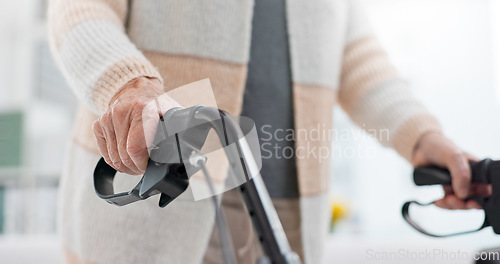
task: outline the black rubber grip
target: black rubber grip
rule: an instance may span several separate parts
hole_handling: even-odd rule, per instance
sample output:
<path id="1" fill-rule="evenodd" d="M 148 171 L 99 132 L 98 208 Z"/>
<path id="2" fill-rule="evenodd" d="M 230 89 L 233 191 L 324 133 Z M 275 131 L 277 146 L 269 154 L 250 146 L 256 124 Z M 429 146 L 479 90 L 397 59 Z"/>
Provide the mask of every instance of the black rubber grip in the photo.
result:
<path id="1" fill-rule="evenodd" d="M 415 184 L 419 186 L 430 185 L 451 185 L 451 176 L 449 170 L 440 167 L 434 166 L 423 167 L 415 168 L 413 176 Z M 470 162 L 471 177 L 472 177 L 471 181 L 474 182 L 491 183 L 491 174 L 498 174 L 498 171 L 500 171 L 500 165 L 499 161 L 493 161 L 489 159 L 485 159 L 478 162 Z"/>
<path id="2" fill-rule="evenodd" d="M 451 185 L 451 176 L 449 170 L 442 168 L 434 166 L 429 166 L 425 167 L 416 168 L 413 175 L 415 184 L 419 186 L 430 185 Z"/>

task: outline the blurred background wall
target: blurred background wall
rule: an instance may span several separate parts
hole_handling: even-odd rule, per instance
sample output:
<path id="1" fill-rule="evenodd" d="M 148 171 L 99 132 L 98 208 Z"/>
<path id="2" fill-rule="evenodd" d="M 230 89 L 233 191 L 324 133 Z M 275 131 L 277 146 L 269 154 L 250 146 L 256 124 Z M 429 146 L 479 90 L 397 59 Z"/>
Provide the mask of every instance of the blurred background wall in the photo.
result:
<path id="1" fill-rule="evenodd" d="M 47 43 L 45 17 L 46 0 L 0 0 L 0 251 L 0 263 L 3 257 L 26 245 L 41 252 L 49 252 L 48 247 L 57 255 L 57 243 L 55 237 L 57 187 L 64 157 L 65 144 L 70 138 L 70 131 L 76 100 L 53 63 Z M 414 92 L 442 122 L 445 132 L 463 148 L 480 157 L 500 158 L 500 51 L 500 0 L 362 0 L 374 28 L 394 63 L 413 88 Z M 471 235 L 443 240 L 430 239 L 419 234 L 404 223 L 400 214 L 400 207 L 404 201 L 414 199 L 430 201 L 441 196 L 440 188 L 415 188 L 411 180 L 411 167 L 391 150 L 383 148 L 370 138 L 355 136 L 360 132 L 340 109 L 335 109 L 335 128 L 345 131 L 352 131 L 352 135 L 334 143 L 335 156 L 332 168 L 331 195 L 334 204 L 346 211 L 346 216 L 335 224 L 329 243 L 329 259 L 334 261 L 381 244 L 391 247 L 405 245 L 409 247 L 422 248 L 441 244 L 473 250 L 485 247 L 500 246 L 500 240 L 489 230 Z M 418 212 L 416 217 L 425 223 L 438 225 L 441 220 L 447 224 L 441 227 L 450 231 L 480 225 L 482 215 L 480 211 L 447 213 L 436 209 Z M 50 264 L 58 257 L 46 257 Z"/>

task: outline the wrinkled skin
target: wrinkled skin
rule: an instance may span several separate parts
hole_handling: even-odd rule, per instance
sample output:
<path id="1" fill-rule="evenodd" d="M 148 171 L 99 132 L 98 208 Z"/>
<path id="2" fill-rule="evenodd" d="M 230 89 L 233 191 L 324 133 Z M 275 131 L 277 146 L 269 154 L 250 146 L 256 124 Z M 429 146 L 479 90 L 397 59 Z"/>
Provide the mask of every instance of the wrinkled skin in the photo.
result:
<path id="1" fill-rule="evenodd" d="M 159 118 L 162 115 L 170 108 L 180 106 L 173 100 L 164 93 L 163 86 L 159 80 L 154 78 L 140 77 L 129 81 L 112 99 L 108 110 L 103 114 L 93 124 L 93 129 L 99 150 L 106 162 L 118 171 L 133 175 L 143 174 L 146 168 L 149 156 L 147 148 L 148 143 L 154 136 Z"/>

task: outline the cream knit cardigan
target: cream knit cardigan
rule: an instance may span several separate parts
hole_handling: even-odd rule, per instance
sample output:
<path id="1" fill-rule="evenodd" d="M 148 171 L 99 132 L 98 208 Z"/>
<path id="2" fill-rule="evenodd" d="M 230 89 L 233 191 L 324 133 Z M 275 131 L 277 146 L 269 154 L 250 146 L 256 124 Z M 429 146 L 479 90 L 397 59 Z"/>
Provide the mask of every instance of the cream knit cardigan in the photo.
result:
<path id="1" fill-rule="evenodd" d="M 139 76 L 157 77 L 162 81 L 166 91 L 200 79 L 210 78 L 216 97 L 217 105 L 234 115 L 238 115 L 241 108 L 248 62 L 253 4 L 252 0 L 229 1 L 225 0 L 140 0 L 128 2 L 124 0 L 51 0 L 49 8 L 49 26 L 52 51 L 69 84 L 82 103 L 75 124 L 74 141 L 88 150 L 98 154 L 91 127 L 92 121 L 105 111 L 113 95 L 127 82 Z M 398 75 L 375 37 L 356 2 L 352 0 L 286 0 L 286 6 L 293 85 L 293 99 L 296 129 L 308 131 L 322 127 L 329 131 L 332 120 L 332 107 L 338 102 L 357 124 L 371 131 L 389 131 L 388 137 L 376 135 L 383 145 L 393 148 L 406 159 L 410 159 L 413 147 L 423 133 L 441 130 L 438 122 L 412 95 L 407 85 Z M 312 148 L 330 147 L 331 141 L 306 138 L 307 133 L 300 133 L 296 143 L 297 164 L 300 194 L 304 197 L 324 194 L 327 190 L 329 175 L 329 161 L 306 152 Z"/>

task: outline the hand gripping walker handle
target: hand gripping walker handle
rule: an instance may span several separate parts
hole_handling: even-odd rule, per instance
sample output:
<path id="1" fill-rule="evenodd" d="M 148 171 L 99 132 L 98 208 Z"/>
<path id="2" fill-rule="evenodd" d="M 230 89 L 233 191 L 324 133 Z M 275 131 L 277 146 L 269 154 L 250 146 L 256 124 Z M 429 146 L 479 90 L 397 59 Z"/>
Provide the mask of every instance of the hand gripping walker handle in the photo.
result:
<path id="1" fill-rule="evenodd" d="M 475 201 L 485 210 L 485 219 L 482 226 L 476 230 L 469 231 L 446 235 L 437 235 L 426 231 L 411 218 L 409 214 L 409 208 L 411 204 L 416 204 L 422 206 L 426 206 L 434 203 L 422 204 L 416 201 L 409 201 L 404 204 L 402 210 L 403 218 L 414 228 L 418 231 L 424 234 L 435 237 L 444 237 L 475 232 L 491 225 L 495 233 L 500 234 L 500 161 L 494 161 L 489 159 L 485 159 L 478 162 L 470 162 L 471 178 L 471 183 L 480 183 L 491 184 L 493 192 L 491 196 L 477 196 L 466 198 Z M 413 176 L 416 186 L 439 185 L 452 185 L 452 178 L 450 173 L 447 169 L 433 166 L 415 168 Z"/>

